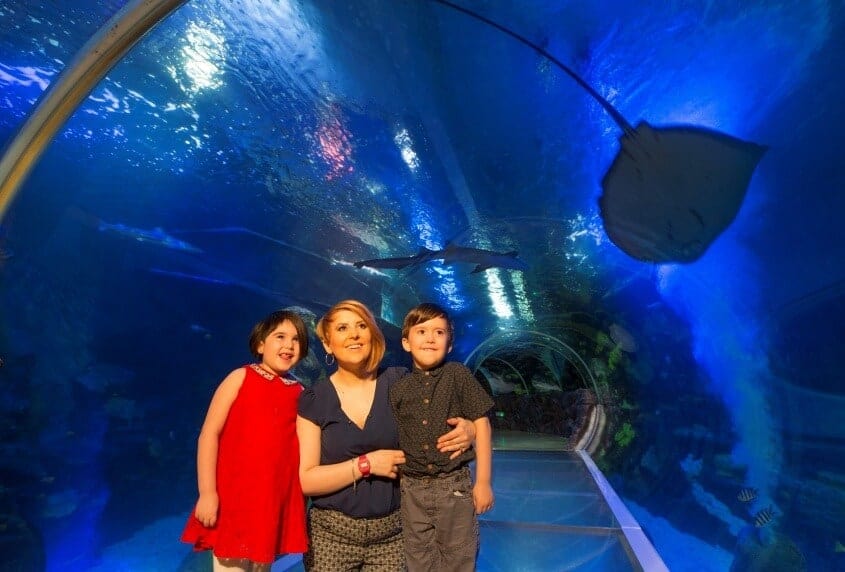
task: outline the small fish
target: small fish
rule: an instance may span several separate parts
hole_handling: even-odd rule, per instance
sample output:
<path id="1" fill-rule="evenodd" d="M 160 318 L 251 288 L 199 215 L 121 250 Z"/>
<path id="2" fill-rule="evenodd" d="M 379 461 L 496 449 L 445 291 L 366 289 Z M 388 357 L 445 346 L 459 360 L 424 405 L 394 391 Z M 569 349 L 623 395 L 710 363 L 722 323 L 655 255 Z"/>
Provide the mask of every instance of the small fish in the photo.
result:
<path id="1" fill-rule="evenodd" d="M 754 519 L 754 527 L 761 528 L 769 524 L 773 519 L 775 515 L 772 506 L 761 510 L 755 514 Z"/>
<path id="2" fill-rule="evenodd" d="M 834 548 L 834 552 L 837 553 L 845 553 L 845 546 L 842 542 L 838 541 L 836 541 Z"/>
<path id="3" fill-rule="evenodd" d="M 737 499 L 741 502 L 746 503 L 753 501 L 758 498 L 758 490 L 755 488 L 742 488 L 737 495 Z"/>
<path id="4" fill-rule="evenodd" d="M 191 323 L 189 327 L 190 331 L 196 334 L 201 335 L 204 339 L 209 340 L 212 338 L 212 334 L 210 330 L 199 324 L 195 323 Z"/>

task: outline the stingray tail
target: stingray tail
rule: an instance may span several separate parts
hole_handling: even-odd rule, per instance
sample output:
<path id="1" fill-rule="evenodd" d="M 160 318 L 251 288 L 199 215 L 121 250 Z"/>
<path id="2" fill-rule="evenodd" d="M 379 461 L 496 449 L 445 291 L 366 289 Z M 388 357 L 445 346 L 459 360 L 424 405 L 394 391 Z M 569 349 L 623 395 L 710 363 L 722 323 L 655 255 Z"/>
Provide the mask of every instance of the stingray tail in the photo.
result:
<path id="1" fill-rule="evenodd" d="M 602 106 L 625 133 L 630 135 L 635 133 L 633 126 L 622 116 L 620 112 L 576 73 L 539 45 L 529 40 L 523 36 L 480 14 L 446 0 L 431 0 L 476 19 L 508 35 L 532 49 L 553 63 L 568 75 L 584 89 Z"/>

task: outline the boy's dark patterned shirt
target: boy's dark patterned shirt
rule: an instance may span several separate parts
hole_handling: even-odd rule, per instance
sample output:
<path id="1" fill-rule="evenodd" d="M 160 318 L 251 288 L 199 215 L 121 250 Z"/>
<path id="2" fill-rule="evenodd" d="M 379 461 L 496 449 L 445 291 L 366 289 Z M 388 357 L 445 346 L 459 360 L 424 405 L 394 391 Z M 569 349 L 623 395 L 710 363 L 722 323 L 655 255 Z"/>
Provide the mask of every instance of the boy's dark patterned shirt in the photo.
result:
<path id="1" fill-rule="evenodd" d="M 471 448 L 455 459 L 449 460 L 450 452 L 440 453 L 436 447 L 437 438 L 454 428 L 445 422 L 451 417 L 462 417 L 472 421 L 485 416 L 493 406 L 493 401 L 467 367 L 457 362 L 447 362 L 427 372 L 417 369 L 403 377 L 390 388 L 390 401 L 399 428 L 399 443 L 406 456 L 406 463 L 403 467 L 403 472 L 412 476 L 431 476 L 451 472 L 474 459 L 474 452 Z"/>

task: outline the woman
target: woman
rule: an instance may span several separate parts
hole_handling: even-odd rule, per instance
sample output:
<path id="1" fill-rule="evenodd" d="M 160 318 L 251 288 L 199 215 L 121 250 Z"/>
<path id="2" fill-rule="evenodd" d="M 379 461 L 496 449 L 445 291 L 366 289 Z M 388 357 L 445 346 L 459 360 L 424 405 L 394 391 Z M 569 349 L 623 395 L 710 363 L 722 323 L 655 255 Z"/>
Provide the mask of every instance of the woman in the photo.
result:
<path id="1" fill-rule="evenodd" d="M 305 569 L 322 571 L 360 569 L 391 572 L 405 569 L 399 510 L 398 472 L 405 460 L 404 453 L 398 449 L 398 435 L 388 398 L 388 388 L 407 372 L 405 368 L 389 368 L 379 373 L 378 367 L 385 352 L 385 339 L 369 309 L 359 301 L 347 300 L 334 305 L 317 324 L 316 329 L 326 351 L 328 363 L 337 361 L 337 371 L 325 382 L 306 389 L 300 397 L 297 430 L 300 446 L 300 480 L 304 494 L 312 497 L 312 506 L 309 512 L 309 551 L 304 558 Z M 462 419 L 452 419 L 449 423 L 457 427 L 438 440 L 437 446 L 440 451 L 457 456 L 469 446 L 474 436 L 472 422 Z"/>

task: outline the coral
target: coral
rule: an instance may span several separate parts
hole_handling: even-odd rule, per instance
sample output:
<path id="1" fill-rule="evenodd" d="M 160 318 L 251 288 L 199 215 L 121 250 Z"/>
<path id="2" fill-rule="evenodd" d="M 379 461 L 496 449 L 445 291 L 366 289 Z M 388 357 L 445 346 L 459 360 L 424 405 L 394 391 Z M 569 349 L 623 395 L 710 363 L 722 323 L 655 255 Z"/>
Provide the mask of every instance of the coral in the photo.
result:
<path id="1" fill-rule="evenodd" d="M 781 534 L 774 534 L 772 542 L 761 544 L 753 527 L 749 527 L 741 532 L 737 545 L 736 555 L 730 569 L 731 572 L 803 572 L 807 570 L 806 560 L 801 552 L 792 540 Z"/>

